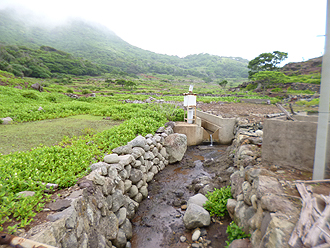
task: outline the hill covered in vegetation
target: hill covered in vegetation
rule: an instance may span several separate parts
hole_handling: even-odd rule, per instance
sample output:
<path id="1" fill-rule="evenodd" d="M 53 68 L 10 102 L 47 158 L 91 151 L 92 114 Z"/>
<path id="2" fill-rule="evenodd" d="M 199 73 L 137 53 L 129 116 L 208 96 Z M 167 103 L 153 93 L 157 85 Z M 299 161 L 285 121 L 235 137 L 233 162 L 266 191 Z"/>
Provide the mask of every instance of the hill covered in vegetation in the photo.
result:
<path id="1" fill-rule="evenodd" d="M 237 57 L 223 57 L 207 54 L 190 55 L 183 58 L 176 56 L 163 55 L 141 49 L 131 45 L 123 40 L 106 27 L 97 24 L 75 19 L 68 22 L 64 25 L 52 26 L 38 25 L 29 20 L 29 17 L 19 15 L 13 10 L 7 9 L 5 10 L 0 10 L 0 43 L 7 46 L 23 46 L 27 48 L 38 50 L 36 53 L 40 53 L 40 47 L 51 47 L 56 50 L 60 50 L 73 55 L 72 59 L 78 61 L 86 60 L 91 61 L 95 65 L 88 64 L 89 69 L 82 69 L 79 75 L 83 75 L 84 71 L 92 70 L 87 73 L 102 73 L 102 71 L 109 72 L 115 74 L 132 74 L 149 73 L 164 74 L 178 76 L 193 76 L 202 78 L 206 81 L 212 81 L 216 79 L 235 78 L 247 78 L 248 72 L 247 66 L 248 60 Z M 4 58 L 0 57 L 0 62 L 13 63 Z"/>
<path id="2" fill-rule="evenodd" d="M 89 75 L 94 76 L 99 75 L 106 70 L 97 65 L 90 62 L 84 59 L 79 59 L 74 57 L 70 54 L 47 46 L 42 46 L 38 49 L 34 49 L 23 46 L 9 45 L 5 46 L 0 44 L 0 69 L 10 72 L 17 76 L 24 76 L 40 78 L 48 78 L 56 75 L 57 74 L 71 74 L 80 76 L 83 75 Z"/>

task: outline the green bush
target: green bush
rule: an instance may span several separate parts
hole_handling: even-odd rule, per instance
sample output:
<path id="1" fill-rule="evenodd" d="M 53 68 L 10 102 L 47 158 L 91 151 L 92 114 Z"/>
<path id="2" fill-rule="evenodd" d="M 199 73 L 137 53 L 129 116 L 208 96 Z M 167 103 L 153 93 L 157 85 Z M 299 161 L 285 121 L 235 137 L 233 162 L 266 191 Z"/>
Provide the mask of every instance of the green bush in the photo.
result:
<path id="1" fill-rule="evenodd" d="M 56 102 L 57 100 L 55 96 L 50 95 L 46 97 L 47 100 L 51 102 Z"/>
<path id="2" fill-rule="evenodd" d="M 26 98 L 37 100 L 38 100 L 39 97 L 33 92 L 26 92 L 22 93 L 22 96 Z"/>
<path id="3" fill-rule="evenodd" d="M 67 92 L 68 93 L 73 93 L 73 90 L 72 89 L 68 89 Z"/>
<path id="4" fill-rule="evenodd" d="M 82 94 L 89 94 L 91 92 L 88 90 L 84 89 L 83 91 L 82 89 Z"/>
<path id="5" fill-rule="evenodd" d="M 208 211 L 209 211 L 211 216 L 224 216 L 228 214 L 227 207 L 226 207 L 228 199 L 232 199 L 231 188 L 232 187 L 228 186 L 220 189 L 216 189 L 212 192 L 209 192 L 205 195 L 208 199 L 204 205 L 204 208 Z"/>
<path id="6" fill-rule="evenodd" d="M 250 90 L 248 91 L 253 90 L 257 88 L 257 84 L 253 83 L 248 85 L 247 84 L 246 90 Z"/>
<path id="7" fill-rule="evenodd" d="M 282 89 L 280 88 L 275 88 L 270 91 L 272 92 L 282 92 Z"/>
<path id="8" fill-rule="evenodd" d="M 239 239 L 248 238 L 252 235 L 248 234 L 244 234 L 246 233 L 238 226 L 232 221 L 228 227 L 227 228 L 226 232 L 228 235 L 228 237 L 229 241 L 226 241 L 227 246 L 225 247 L 229 247 L 230 243 L 234 240 Z"/>

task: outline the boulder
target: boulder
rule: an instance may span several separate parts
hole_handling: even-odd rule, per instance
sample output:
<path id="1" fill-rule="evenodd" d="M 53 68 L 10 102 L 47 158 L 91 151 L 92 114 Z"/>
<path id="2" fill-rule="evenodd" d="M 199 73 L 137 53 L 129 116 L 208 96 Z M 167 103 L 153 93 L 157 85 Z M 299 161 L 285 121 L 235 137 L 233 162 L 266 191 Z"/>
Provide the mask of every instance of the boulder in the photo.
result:
<path id="1" fill-rule="evenodd" d="M 131 180 L 133 184 L 135 184 L 142 179 L 142 175 L 143 175 L 141 171 L 142 170 L 134 169 L 134 167 L 131 171 L 129 179 Z"/>
<path id="2" fill-rule="evenodd" d="M 170 134 L 169 136 L 165 138 L 164 146 L 168 155 L 169 164 L 170 163 L 174 163 L 182 160 L 183 157 L 187 149 L 187 137 L 185 134 L 181 134 L 175 133 L 174 134 Z"/>
<path id="3" fill-rule="evenodd" d="M 250 239 L 238 239 L 233 241 L 232 241 L 229 246 L 229 248 L 252 248 L 252 245 L 250 241 L 248 240 Z"/>
<path id="4" fill-rule="evenodd" d="M 209 226 L 211 222 L 209 221 L 211 221 L 209 212 L 202 207 L 198 205 L 194 204 L 190 204 L 187 209 L 183 218 L 183 220 L 184 224 L 187 229 L 193 229 L 198 227 Z"/>
<path id="5" fill-rule="evenodd" d="M 258 178 L 253 181 L 253 183 L 252 188 L 256 190 L 256 194 L 259 200 L 262 196 L 270 193 L 277 194 L 284 194 L 283 189 L 281 185 L 276 178 L 272 177 L 264 176 L 259 176 Z"/>
<path id="6" fill-rule="evenodd" d="M 144 137 L 140 135 L 138 136 L 127 144 L 130 145 L 134 148 L 135 147 L 140 147 L 144 148 L 147 143 L 146 144 L 146 140 L 145 137 Z"/>
<path id="7" fill-rule="evenodd" d="M 205 203 L 208 199 L 203 195 L 199 193 L 195 195 L 191 197 L 190 197 L 187 203 L 188 207 L 191 204 L 195 204 L 201 206 L 202 208 L 204 203 L 205 205 Z"/>
<path id="8" fill-rule="evenodd" d="M 13 121 L 11 117 L 4 117 L 6 118 L 1 118 L 2 122 L 2 124 L 7 125 L 5 124 L 9 124 Z"/>
<path id="9" fill-rule="evenodd" d="M 31 86 L 32 88 L 41 92 L 43 91 L 43 87 L 38 83 L 33 84 Z"/>
<path id="10" fill-rule="evenodd" d="M 124 166 L 128 165 L 129 164 L 135 160 L 133 156 L 129 154 L 125 155 L 118 156 L 119 161 L 119 165 L 120 164 Z"/>
<path id="11" fill-rule="evenodd" d="M 119 161 L 119 159 L 118 154 L 114 153 L 113 154 L 107 155 L 104 157 L 104 162 L 111 164 L 118 163 Z"/>
<path id="12" fill-rule="evenodd" d="M 132 146 L 128 144 L 128 145 L 123 146 L 119 147 L 113 149 L 112 152 L 118 154 L 118 155 L 131 154 L 133 150 L 132 151 Z"/>
<path id="13" fill-rule="evenodd" d="M 296 225 L 292 223 L 287 220 L 287 217 L 283 216 L 282 214 L 278 215 L 273 213 L 271 213 L 271 219 L 266 232 L 262 239 L 260 247 L 267 247 L 271 248 L 282 247 L 289 247 L 288 242 L 288 241 L 295 226 Z"/>

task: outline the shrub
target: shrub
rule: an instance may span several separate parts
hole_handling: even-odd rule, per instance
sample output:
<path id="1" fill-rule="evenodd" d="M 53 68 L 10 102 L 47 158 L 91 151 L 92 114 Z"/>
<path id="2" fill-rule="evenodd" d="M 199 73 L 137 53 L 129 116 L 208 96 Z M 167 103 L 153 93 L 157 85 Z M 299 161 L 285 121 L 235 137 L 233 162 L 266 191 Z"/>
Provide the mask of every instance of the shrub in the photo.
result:
<path id="1" fill-rule="evenodd" d="M 227 207 L 226 207 L 228 199 L 232 199 L 231 188 L 232 187 L 228 186 L 220 189 L 216 189 L 212 192 L 207 192 L 206 196 L 208 200 L 204 205 L 204 208 L 208 211 L 209 211 L 211 216 L 217 215 L 218 216 L 224 216 L 228 214 Z"/>
<path id="2" fill-rule="evenodd" d="M 73 93 L 73 90 L 72 89 L 68 89 L 67 92 L 68 93 Z"/>
<path id="3" fill-rule="evenodd" d="M 246 233 L 238 226 L 232 221 L 228 227 L 227 228 L 226 232 L 228 235 L 228 237 L 229 241 L 226 241 L 227 246 L 225 247 L 229 247 L 230 243 L 234 240 L 239 239 L 248 238 L 252 235 L 248 234 L 244 234 Z"/>
<path id="4" fill-rule="evenodd" d="M 91 92 L 88 90 L 84 89 L 83 91 L 82 89 L 82 94 L 89 94 Z"/>
<path id="5" fill-rule="evenodd" d="M 57 100 L 55 96 L 50 95 L 46 97 L 47 100 L 51 102 L 56 102 Z"/>
<path id="6" fill-rule="evenodd" d="M 248 91 L 253 90 L 257 88 L 257 84 L 253 83 L 249 84 L 248 84 L 246 88 L 246 90 L 250 90 Z"/>
<path id="7" fill-rule="evenodd" d="M 23 95 L 22 96 L 26 98 L 37 100 L 39 97 L 33 92 L 25 92 L 21 94 Z"/>
<path id="8" fill-rule="evenodd" d="M 282 89 L 280 88 L 275 88 L 270 91 L 272 92 L 282 92 Z"/>

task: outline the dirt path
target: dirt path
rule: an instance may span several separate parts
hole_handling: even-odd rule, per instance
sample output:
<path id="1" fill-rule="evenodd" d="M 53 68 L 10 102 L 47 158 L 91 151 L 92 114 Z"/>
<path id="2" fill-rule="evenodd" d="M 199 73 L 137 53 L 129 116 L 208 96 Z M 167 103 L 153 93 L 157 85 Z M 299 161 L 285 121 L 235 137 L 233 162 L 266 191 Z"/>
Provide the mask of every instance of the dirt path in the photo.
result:
<path id="1" fill-rule="evenodd" d="M 149 185 L 149 197 L 141 203 L 133 221 L 133 230 L 132 247 L 137 248 L 151 248 L 160 247 L 185 248 L 192 243 L 191 238 L 191 231 L 184 228 L 183 220 L 184 210 L 181 210 L 181 206 L 185 205 L 190 196 L 194 195 L 195 193 L 191 186 L 193 182 L 202 177 L 207 177 L 212 178 L 222 172 L 215 173 L 213 168 L 207 168 L 203 166 L 203 162 L 208 161 L 212 159 L 217 160 L 225 154 L 226 146 L 198 146 L 194 147 L 189 147 L 182 162 L 167 166 L 163 171 L 159 173 Z M 212 222 L 211 226 L 202 229 L 202 233 L 206 234 L 202 237 L 210 241 L 212 247 L 224 247 L 227 237 L 226 230 L 227 226 L 231 220 L 227 217 L 220 221 Z M 179 241 L 182 235 L 188 240 L 184 242 Z"/>

